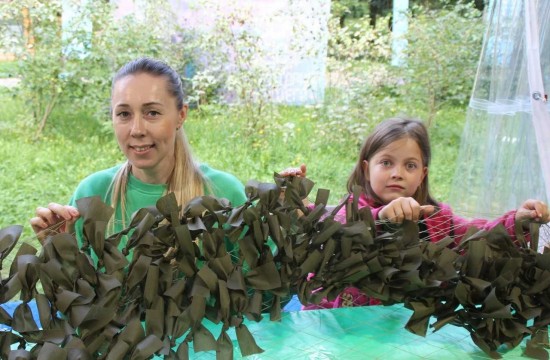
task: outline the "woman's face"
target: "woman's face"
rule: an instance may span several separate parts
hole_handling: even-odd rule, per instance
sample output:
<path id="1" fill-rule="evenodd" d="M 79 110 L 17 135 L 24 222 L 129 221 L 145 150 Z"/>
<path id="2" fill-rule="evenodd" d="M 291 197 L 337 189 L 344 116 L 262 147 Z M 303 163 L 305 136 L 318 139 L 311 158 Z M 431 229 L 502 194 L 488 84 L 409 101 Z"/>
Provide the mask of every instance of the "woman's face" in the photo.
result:
<path id="1" fill-rule="evenodd" d="M 177 106 L 177 99 L 168 92 L 167 78 L 160 76 L 155 76 L 145 73 L 124 76 L 115 83 L 112 95 L 112 118 L 114 130 L 119 146 L 132 166 L 132 173 L 140 180 L 149 183 L 166 183 L 174 167 L 174 154 L 177 132 L 185 120 L 187 113 L 187 106 L 179 110 Z"/>

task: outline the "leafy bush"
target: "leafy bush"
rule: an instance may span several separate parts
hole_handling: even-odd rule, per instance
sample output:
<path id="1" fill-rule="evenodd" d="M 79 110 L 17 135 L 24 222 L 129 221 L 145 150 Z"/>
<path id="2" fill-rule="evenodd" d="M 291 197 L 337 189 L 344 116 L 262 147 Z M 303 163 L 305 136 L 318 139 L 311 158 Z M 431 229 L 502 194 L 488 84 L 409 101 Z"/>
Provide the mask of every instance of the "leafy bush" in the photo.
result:
<path id="1" fill-rule="evenodd" d="M 197 30 L 188 45 L 197 56 L 195 60 L 196 74 L 190 80 L 195 91 L 191 93 L 191 98 L 199 107 L 210 102 L 217 103 L 233 103 L 232 111 L 245 120 L 248 126 L 248 135 L 252 135 L 261 127 L 262 119 L 270 114 L 266 110 L 270 107 L 271 99 L 271 91 L 275 85 L 276 78 L 280 73 L 277 68 L 266 61 L 267 57 L 266 49 L 259 34 L 255 33 L 254 17 L 250 9 L 240 6 L 235 2 L 230 2 L 222 5 L 206 1 L 200 2 L 201 11 L 208 13 L 212 18 L 212 28 Z"/>
<path id="2" fill-rule="evenodd" d="M 387 27 L 388 18 L 378 19 L 375 28 L 371 26 L 367 16 L 341 25 L 339 16 L 343 11 L 341 2 L 329 23 L 330 36 L 328 56 L 328 87 L 323 104 L 315 107 L 311 112 L 311 118 L 316 120 L 318 145 L 322 148 L 326 144 L 324 140 L 328 134 L 343 134 L 331 141 L 342 145 L 350 141 L 359 146 L 372 127 L 385 118 L 398 115 L 406 115 L 426 120 L 429 126 L 439 117 L 439 110 L 447 106 L 464 106 L 471 93 L 483 35 L 483 24 L 481 14 L 472 4 L 445 0 L 431 8 L 424 6 L 413 6 L 409 14 L 409 27 L 406 37 L 408 42 L 405 67 L 390 66 L 392 34 Z"/>
<path id="3" fill-rule="evenodd" d="M 376 29 L 370 26 L 368 16 L 356 21 L 348 26 L 341 27 L 339 18 L 333 15 L 329 21 L 329 34 L 327 66 L 328 81 L 324 104 L 315 107 L 312 116 L 318 123 L 318 139 L 324 139 L 327 133 L 342 133 L 341 139 L 335 139 L 336 142 L 343 143 L 351 141 L 359 144 L 368 130 L 382 119 L 380 111 L 380 102 L 394 102 L 389 97 L 385 97 L 384 90 L 390 82 L 387 64 L 391 54 L 391 34 L 388 28 L 384 25 L 385 21 L 379 21 Z"/>
<path id="4" fill-rule="evenodd" d="M 406 37 L 408 43 L 407 48 L 407 67 L 396 69 L 396 76 L 403 78 L 403 85 L 397 88 L 400 95 L 409 99 L 427 111 L 429 122 L 433 120 L 438 109 L 445 103 L 450 102 L 459 105 L 464 105 L 469 98 L 473 87 L 479 55 L 481 50 L 484 27 L 481 12 L 474 7 L 473 3 L 458 2 L 452 5 L 446 0 L 447 5 L 437 10 L 431 10 L 421 6 L 413 7 L 409 17 L 409 30 Z"/>
<path id="5" fill-rule="evenodd" d="M 196 1 L 197 11 L 208 18 L 205 28 L 195 28 L 179 24 L 168 0 L 146 1 L 137 13 L 115 18 L 115 3 L 86 1 L 79 6 L 67 26 L 62 26 L 61 15 L 65 10 L 63 1 L 25 0 L 27 1 L 0 3 L 0 35 L 14 21 L 24 23 L 21 14 L 28 10 L 30 25 L 29 37 L 0 36 L 0 47 L 16 54 L 19 66 L 18 73 L 22 80 L 18 93 L 28 104 L 37 129 L 37 135 L 41 133 L 53 109 L 60 104 L 84 108 L 98 119 L 106 119 L 108 112 L 108 99 L 112 74 L 123 64 L 132 59 L 142 56 L 161 58 L 169 63 L 183 75 L 190 102 L 200 107 L 210 103 L 233 103 L 231 110 L 247 121 L 249 133 L 252 137 L 260 128 L 265 130 L 275 112 L 271 104 L 271 95 L 284 64 L 265 61 L 276 54 L 270 54 L 255 29 L 254 17 L 250 10 L 233 2 L 222 5 L 206 0 Z"/>
<path id="6" fill-rule="evenodd" d="M 83 107 L 92 112 L 96 118 L 104 118 L 107 113 L 110 83 L 113 72 L 129 60 L 145 55 L 162 58 L 169 62 L 174 60 L 173 42 L 170 37 L 176 26 L 167 0 L 155 0 L 148 2 L 146 7 L 141 9 L 142 17 L 135 14 L 115 19 L 114 5 L 108 2 L 98 2 L 88 1 L 77 8 L 74 17 L 63 26 L 61 16 L 64 9 L 60 0 L 50 1 L 28 0 L 0 4 L 0 13 L 3 19 L 17 19 L 21 24 L 25 21 L 21 14 L 28 10 L 29 33 L 27 37 L 0 36 L 0 47 L 14 52 L 18 60 L 18 74 L 21 79 L 21 85 L 16 91 L 27 103 L 34 119 L 34 123 L 38 125 L 37 134 L 41 133 L 52 111 L 60 104 L 67 106 Z M 0 22 L 0 33 L 8 34 L 1 27 L 9 24 L 8 20 Z"/>

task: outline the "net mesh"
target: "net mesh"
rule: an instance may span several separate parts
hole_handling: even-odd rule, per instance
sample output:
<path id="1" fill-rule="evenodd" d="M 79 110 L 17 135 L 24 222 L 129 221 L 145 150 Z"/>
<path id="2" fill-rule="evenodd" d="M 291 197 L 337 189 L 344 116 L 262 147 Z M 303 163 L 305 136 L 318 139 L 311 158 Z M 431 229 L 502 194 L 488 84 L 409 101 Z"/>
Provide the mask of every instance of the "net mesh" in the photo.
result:
<path id="1" fill-rule="evenodd" d="M 540 102 L 543 116 L 548 116 L 548 105 L 544 100 L 544 93 L 533 92 L 533 85 L 529 75 L 534 73 L 528 66 L 537 66 L 538 59 L 529 58 L 529 48 L 536 48 L 537 43 L 529 45 L 526 41 L 526 8 L 523 1 L 507 0 L 494 0 L 489 7 L 486 32 L 474 87 L 468 110 L 453 186 L 454 191 L 449 200 L 457 212 L 477 217 L 491 218 L 511 209 L 518 208 L 526 199 L 533 198 L 547 201 L 547 191 L 550 174 L 544 164 L 547 159 L 546 146 L 536 121 L 541 118 L 533 111 L 535 102 Z M 539 41 L 540 67 L 542 71 L 542 81 L 548 83 L 550 75 L 550 44 L 547 40 L 550 35 L 550 26 L 546 20 L 550 15 L 550 1 L 536 1 L 536 14 L 540 25 L 538 35 Z"/>

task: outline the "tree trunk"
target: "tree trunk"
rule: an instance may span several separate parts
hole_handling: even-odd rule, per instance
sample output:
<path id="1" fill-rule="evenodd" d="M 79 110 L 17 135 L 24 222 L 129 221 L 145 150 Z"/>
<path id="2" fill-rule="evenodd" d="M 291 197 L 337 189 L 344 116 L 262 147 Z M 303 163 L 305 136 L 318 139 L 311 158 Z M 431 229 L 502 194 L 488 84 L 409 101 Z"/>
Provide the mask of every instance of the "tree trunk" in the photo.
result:
<path id="1" fill-rule="evenodd" d="M 34 54 L 34 46 L 35 42 L 32 29 L 32 20 L 30 16 L 30 12 L 28 7 L 24 7 L 22 10 L 23 22 L 23 32 L 26 43 L 27 48 L 31 54 Z"/>
<path id="2" fill-rule="evenodd" d="M 47 105 L 42 116 L 42 118 L 40 122 L 39 127 L 37 131 L 35 136 L 38 138 L 41 134 L 51 113 L 57 102 L 59 94 L 59 92 L 56 92 L 53 97 Z"/>

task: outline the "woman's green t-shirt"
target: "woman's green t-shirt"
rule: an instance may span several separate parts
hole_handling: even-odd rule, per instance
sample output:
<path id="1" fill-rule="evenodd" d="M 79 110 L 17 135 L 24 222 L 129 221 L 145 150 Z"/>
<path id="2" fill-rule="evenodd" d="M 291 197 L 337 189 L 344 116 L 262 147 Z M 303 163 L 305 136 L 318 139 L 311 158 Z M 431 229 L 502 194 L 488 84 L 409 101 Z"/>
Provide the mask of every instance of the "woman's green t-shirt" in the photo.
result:
<path id="1" fill-rule="evenodd" d="M 205 186 L 205 193 L 219 198 L 224 198 L 230 201 L 231 205 L 235 207 L 243 204 L 246 200 L 243 184 L 234 176 L 228 173 L 214 169 L 205 164 L 200 164 L 200 170 L 208 182 L 208 186 L 212 193 L 211 194 Z M 165 194 L 166 190 L 166 185 L 160 184 L 149 184 L 141 181 L 132 175 L 130 175 L 127 186 L 126 201 L 126 210 L 124 216 L 124 224 L 127 226 L 130 222 L 132 214 L 139 209 L 156 205 L 157 200 Z M 97 172 L 85 178 L 78 186 L 69 202 L 70 205 L 76 206 L 76 200 L 86 197 L 99 196 L 107 205 L 111 205 L 111 189 L 113 180 L 117 172 L 122 165 L 117 166 Z M 114 231 L 117 232 L 123 230 L 123 224 L 120 206 L 115 209 L 114 220 Z M 76 237 L 80 245 L 82 243 L 83 232 L 81 218 L 75 224 Z M 125 248 L 127 238 L 124 236 L 119 245 L 119 249 Z M 98 260 L 93 253 L 94 260 Z"/>

